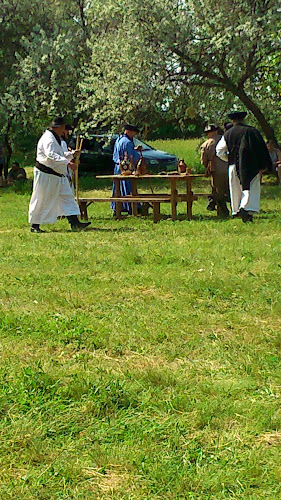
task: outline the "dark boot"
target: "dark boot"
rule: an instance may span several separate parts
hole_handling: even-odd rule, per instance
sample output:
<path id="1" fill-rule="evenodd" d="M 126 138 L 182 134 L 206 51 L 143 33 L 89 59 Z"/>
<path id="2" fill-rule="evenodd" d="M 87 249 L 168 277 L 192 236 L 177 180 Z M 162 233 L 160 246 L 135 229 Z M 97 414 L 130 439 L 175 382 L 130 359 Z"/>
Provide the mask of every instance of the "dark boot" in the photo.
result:
<path id="1" fill-rule="evenodd" d="M 243 223 L 251 222 L 253 221 L 253 217 L 249 212 L 242 208 L 241 208 L 239 212 L 242 219 Z"/>
<path id="2" fill-rule="evenodd" d="M 43 233 L 46 232 L 40 229 L 40 225 L 38 224 L 32 224 L 31 227 L 31 232 L 34 233 Z"/>
<path id="3" fill-rule="evenodd" d="M 217 201 L 219 210 L 218 211 L 218 215 L 224 218 L 225 218 L 229 217 L 229 211 L 228 209 L 225 201 Z"/>
<path id="4" fill-rule="evenodd" d="M 207 206 L 207 210 L 211 211 L 215 211 L 216 209 L 216 202 L 213 196 L 208 196 L 208 198 L 209 202 Z"/>
<path id="5" fill-rule="evenodd" d="M 71 228 L 72 230 L 83 229 L 87 228 L 91 223 L 92 222 L 88 222 L 84 223 L 80 222 L 77 216 L 78 215 L 70 215 L 72 216 L 67 216 L 67 218 L 71 226 Z"/>

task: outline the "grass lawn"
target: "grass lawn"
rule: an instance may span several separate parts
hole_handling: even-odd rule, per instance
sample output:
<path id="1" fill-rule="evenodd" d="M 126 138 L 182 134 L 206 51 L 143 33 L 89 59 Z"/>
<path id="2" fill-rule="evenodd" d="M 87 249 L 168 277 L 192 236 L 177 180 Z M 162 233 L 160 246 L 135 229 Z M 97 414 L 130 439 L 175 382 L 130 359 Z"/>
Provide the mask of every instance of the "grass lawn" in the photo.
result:
<path id="1" fill-rule="evenodd" d="M 193 172 L 204 172 L 204 168 L 200 162 L 200 145 L 206 140 L 206 137 L 193 139 L 183 140 L 173 139 L 149 141 L 147 142 L 156 149 L 162 150 L 170 153 L 174 154 L 180 158 L 184 158 L 189 167 L 191 167 Z"/>
<path id="2" fill-rule="evenodd" d="M 183 203 L 177 207 L 182 219 L 173 223 L 168 217 L 154 225 L 151 218 L 128 218 L 121 221 L 113 221 L 108 204 L 97 204 L 89 209 L 93 229 L 83 233 L 71 233 L 65 219 L 47 227 L 44 235 L 31 234 L 26 223 L 31 184 L 22 189 L 0 189 L 0 258 L 1 398 L 0 499 L 99 499 L 150 500 L 171 499 L 234 500 L 281 499 L 280 350 L 281 291 L 280 211 L 281 187 L 271 186 L 268 179 L 262 189 L 261 212 L 252 225 L 245 225 L 239 220 L 220 220 L 206 209 L 206 200 L 202 199 L 194 204 L 194 221 L 185 220 Z M 81 181 L 83 190 L 107 194 L 111 185 L 88 178 Z M 208 189 L 207 180 L 201 180 L 200 191 Z M 154 188 L 160 191 L 162 186 L 156 182 Z"/>

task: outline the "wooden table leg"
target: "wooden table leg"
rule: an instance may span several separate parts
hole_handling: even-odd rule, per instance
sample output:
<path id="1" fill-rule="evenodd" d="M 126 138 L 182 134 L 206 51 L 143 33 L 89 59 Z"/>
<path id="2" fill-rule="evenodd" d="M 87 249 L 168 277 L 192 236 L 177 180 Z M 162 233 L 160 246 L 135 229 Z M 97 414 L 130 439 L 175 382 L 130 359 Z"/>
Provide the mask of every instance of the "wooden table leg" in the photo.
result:
<path id="1" fill-rule="evenodd" d="M 131 179 L 132 187 L 132 196 L 137 196 L 137 186 L 136 179 Z M 132 212 L 133 216 L 137 216 L 138 212 L 137 207 L 138 203 L 136 202 L 132 202 Z"/>
<path id="2" fill-rule="evenodd" d="M 175 221 L 177 217 L 177 194 L 176 183 L 176 179 L 170 179 L 171 185 L 171 202 L 172 216 L 172 220 Z"/>
<path id="3" fill-rule="evenodd" d="M 120 180 L 121 179 L 114 179 L 115 187 L 115 189 L 116 197 L 119 198 L 121 197 Z M 122 203 L 120 202 L 115 202 L 116 216 L 117 219 L 121 219 L 121 211 Z"/>
<path id="4" fill-rule="evenodd" d="M 192 219 L 192 212 L 193 194 L 191 188 L 191 178 L 189 177 L 187 177 L 186 182 L 187 204 L 187 214 L 189 219 Z"/>
<path id="5" fill-rule="evenodd" d="M 153 205 L 153 219 L 154 223 L 157 223 L 160 219 L 160 202 L 155 202 L 154 200 Z"/>
<path id="6" fill-rule="evenodd" d="M 80 213 L 81 215 L 81 219 L 88 220 L 87 207 L 87 203 L 85 202 L 79 202 Z"/>

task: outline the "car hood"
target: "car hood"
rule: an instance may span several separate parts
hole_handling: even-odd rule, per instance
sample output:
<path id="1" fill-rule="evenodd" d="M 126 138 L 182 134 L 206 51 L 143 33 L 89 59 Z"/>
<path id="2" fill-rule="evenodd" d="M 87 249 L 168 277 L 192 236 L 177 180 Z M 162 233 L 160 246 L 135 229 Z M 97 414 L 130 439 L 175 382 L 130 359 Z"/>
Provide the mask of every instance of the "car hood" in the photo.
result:
<path id="1" fill-rule="evenodd" d="M 179 159 L 174 155 L 172 155 L 168 153 L 158 150 L 150 149 L 152 150 L 144 150 L 143 153 L 143 157 L 147 159 L 154 159 L 160 161 L 174 160 L 176 161 Z"/>

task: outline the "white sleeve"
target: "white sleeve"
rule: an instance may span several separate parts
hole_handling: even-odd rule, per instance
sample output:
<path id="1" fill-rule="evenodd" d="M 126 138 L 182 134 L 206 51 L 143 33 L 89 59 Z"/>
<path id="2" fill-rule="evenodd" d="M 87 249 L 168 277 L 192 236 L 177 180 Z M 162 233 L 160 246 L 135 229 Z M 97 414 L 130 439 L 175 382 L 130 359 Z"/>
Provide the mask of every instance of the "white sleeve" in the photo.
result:
<path id="1" fill-rule="evenodd" d="M 222 160 L 226 162 L 228 162 L 228 149 L 224 136 L 222 136 L 216 147 L 216 153 L 218 157 Z"/>
<path id="2" fill-rule="evenodd" d="M 65 167 L 69 164 L 70 160 L 66 158 L 65 153 L 63 156 L 56 152 L 54 146 L 54 139 L 53 141 L 52 138 L 46 141 L 46 143 L 44 140 L 44 153 L 47 159 L 51 160 L 52 164 L 52 168 L 59 173 L 64 173 L 65 169 Z"/>
<path id="3" fill-rule="evenodd" d="M 65 158 L 69 160 L 70 162 L 73 158 L 73 152 L 68 150 L 68 147 L 66 141 L 62 140 L 61 143 L 62 148 L 64 153 Z"/>

